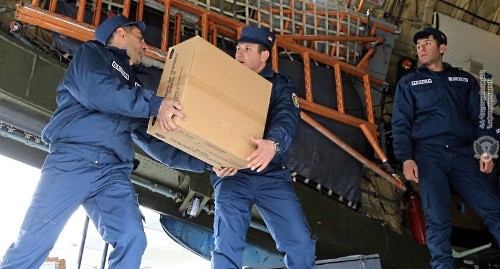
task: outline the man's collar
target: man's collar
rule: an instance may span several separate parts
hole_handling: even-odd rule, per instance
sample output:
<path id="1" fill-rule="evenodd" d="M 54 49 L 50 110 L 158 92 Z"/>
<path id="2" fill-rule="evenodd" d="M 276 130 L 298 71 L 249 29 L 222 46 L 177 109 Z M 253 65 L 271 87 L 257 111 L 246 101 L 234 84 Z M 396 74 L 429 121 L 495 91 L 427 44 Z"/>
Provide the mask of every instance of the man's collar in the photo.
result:
<path id="1" fill-rule="evenodd" d="M 262 77 L 269 78 L 274 76 L 274 72 L 270 64 L 267 64 L 261 72 L 259 73 Z"/>
<path id="2" fill-rule="evenodd" d="M 443 71 L 449 69 L 454 68 L 451 65 L 445 62 L 443 62 Z M 425 65 L 423 64 L 419 66 L 418 70 L 421 71 L 427 70 L 432 71 Z"/>

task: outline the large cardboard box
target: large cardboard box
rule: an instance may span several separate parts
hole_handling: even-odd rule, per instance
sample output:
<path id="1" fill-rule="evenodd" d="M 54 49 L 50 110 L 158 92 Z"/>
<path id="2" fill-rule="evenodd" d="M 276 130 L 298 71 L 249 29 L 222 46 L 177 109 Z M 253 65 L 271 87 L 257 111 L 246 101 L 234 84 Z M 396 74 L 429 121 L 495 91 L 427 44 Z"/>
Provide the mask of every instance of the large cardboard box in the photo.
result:
<path id="1" fill-rule="evenodd" d="M 182 104 L 187 120 L 173 119 L 179 128 L 176 132 L 163 132 L 155 118 L 151 118 L 148 127 L 148 133 L 216 167 L 227 167 L 244 168 L 248 163 L 245 158 L 256 149 L 255 145 L 251 142 L 250 137 L 262 138 L 270 99 L 272 84 L 227 54 L 200 37 L 196 36 L 169 49 L 157 95 L 177 100 Z"/>

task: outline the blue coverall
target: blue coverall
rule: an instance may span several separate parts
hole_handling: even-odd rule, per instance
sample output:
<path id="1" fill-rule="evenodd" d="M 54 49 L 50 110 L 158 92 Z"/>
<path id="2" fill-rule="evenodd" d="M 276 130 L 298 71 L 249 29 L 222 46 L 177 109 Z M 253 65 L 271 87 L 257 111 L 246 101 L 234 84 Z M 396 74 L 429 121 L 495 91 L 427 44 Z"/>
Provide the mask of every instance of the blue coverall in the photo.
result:
<path id="1" fill-rule="evenodd" d="M 494 236 L 497 242 L 500 242 L 500 199 L 495 190 L 494 180 L 479 171 L 478 160 L 474 158 L 473 141 L 483 133 L 479 126 L 481 105 L 478 84 L 474 77 L 468 73 L 444 63 L 444 71 L 435 73 L 423 65 L 413 73 L 403 77 L 397 86 L 394 104 L 392 123 L 395 154 L 400 161 L 414 160 L 418 166 L 420 191 L 426 222 L 427 245 L 431 255 L 431 264 L 434 269 L 453 269 L 452 248 L 450 238 L 452 227 L 449 209 L 451 185 L 465 201 L 469 203 L 483 220 L 485 225 Z"/>
<path id="2" fill-rule="evenodd" d="M 293 104 L 292 95 L 295 88 L 292 82 L 284 76 L 274 72 L 268 64 L 259 74 L 273 83 L 272 91 L 264 138 L 279 142 L 281 149 L 276 155 L 265 170 L 259 173 L 250 169 L 240 170 L 235 176 L 220 178 L 212 173 L 211 180 L 215 190 L 215 214 L 214 227 L 215 247 L 212 253 L 212 269 L 224 269 L 241 268 L 243 264 L 243 255 L 246 243 L 246 235 L 251 219 L 251 209 L 254 204 L 263 218 L 271 235 L 275 240 L 277 249 L 285 254 L 285 261 L 287 268 L 306 269 L 315 267 L 315 242 L 312 238 L 310 230 L 293 187 L 289 169 L 283 168 L 282 164 L 285 160 L 287 151 L 292 143 L 297 131 L 299 118 L 299 108 Z"/>
<path id="3" fill-rule="evenodd" d="M 26 269 L 39 268 L 50 252 L 66 222 L 78 207 L 82 205 L 105 241 L 110 243 L 113 248 L 109 258 L 109 268 L 139 268 L 142 255 L 146 246 L 146 239 L 135 193 L 130 178 L 134 157 L 133 140 L 154 158 L 177 168 L 186 168 L 197 171 L 202 171 L 207 167 L 204 163 L 189 156 L 146 134 L 147 118 L 152 115 L 157 116 L 162 97 L 156 97 L 154 91 L 141 87 L 130 64 L 126 51 L 112 47 L 107 47 L 95 41 L 91 41 L 82 45 L 76 53 L 67 70 L 65 77 L 57 89 L 57 101 L 58 107 L 42 133 L 42 138 L 51 147 L 41 171 L 41 177 L 22 225 L 17 241 L 9 247 L 0 265 L 1 269 Z"/>

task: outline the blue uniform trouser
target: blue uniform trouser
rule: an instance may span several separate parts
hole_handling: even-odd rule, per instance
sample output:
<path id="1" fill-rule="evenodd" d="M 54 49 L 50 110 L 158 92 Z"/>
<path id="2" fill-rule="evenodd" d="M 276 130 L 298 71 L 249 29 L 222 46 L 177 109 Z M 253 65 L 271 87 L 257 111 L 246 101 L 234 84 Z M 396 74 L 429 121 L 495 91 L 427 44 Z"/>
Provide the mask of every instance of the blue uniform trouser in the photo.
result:
<path id="1" fill-rule="evenodd" d="M 114 246 L 109 258 L 109 268 L 139 268 L 142 255 L 146 246 L 146 240 L 142 224 L 141 215 L 133 187 L 129 178 L 132 164 L 119 162 L 114 156 L 95 151 L 79 149 L 77 153 L 72 153 L 56 151 L 49 154 L 41 171 L 41 177 L 22 225 L 17 241 L 9 247 L 0 265 L 1 269 L 26 269 L 39 268 L 49 254 L 65 224 L 78 207 L 82 205 L 102 236 L 104 240 Z"/>
<path id="2" fill-rule="evenodd" d="M 451 197 L 450 184 L 457 191 L 461 198 L 469 204 L 482 219 L 485 225 L 493 235 L 498 243 L 500 243 L 500 198 L 495 189 L 495 179 L 487 176 L 479 171 L 479 161 L 474 158 L 473 147 L 459 147 L 428 145 L 421 145 L 416 147 L 415 157 L 419 173 L 419 182 L 423 207 L 426 220 L 426 231 L 427 245 L 432 257 L 431 264 L 433 269 L 453 269 L 452 249 L 450 239 L 452 228 L 449 206 Z"/>
<path id="3" fill-rule="evenodd" d="M 243 264 L 243 255 L 246 244 L 246 235 L 252 216 L 251 212 L 252 206 L 255 204 L 276 244 L 277 249 L 285 254 L 285 263 L 288 268 L 304 269 L 315 268 L 315 242 L 312 238 L 310 230 L 292 184 L 289 170 L 284 169 L 280 172 L 280 179 L 271 178 L 257 175 L 249 175 L 239 172 L 234 176 L 222 179 L 215 186 L 215 214 L 214 229 L 215 245 L 212 255 L 212 269 L 226 269 L 241 268 Z"/>

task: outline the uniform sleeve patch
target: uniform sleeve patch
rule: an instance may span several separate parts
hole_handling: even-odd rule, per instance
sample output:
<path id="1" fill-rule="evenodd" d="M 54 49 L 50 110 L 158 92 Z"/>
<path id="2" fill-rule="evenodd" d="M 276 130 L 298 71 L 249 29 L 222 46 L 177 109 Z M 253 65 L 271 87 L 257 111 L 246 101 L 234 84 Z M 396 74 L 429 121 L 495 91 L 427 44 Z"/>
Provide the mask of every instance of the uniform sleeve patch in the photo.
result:
<path id="1" fill-rule="evenodd" d="M 294 93 L 292 93 L 292 101 L 294 105 L 296 108 L 300 108 L 299 104 L 299 100 L 298 96 Z"/>

